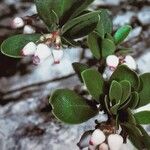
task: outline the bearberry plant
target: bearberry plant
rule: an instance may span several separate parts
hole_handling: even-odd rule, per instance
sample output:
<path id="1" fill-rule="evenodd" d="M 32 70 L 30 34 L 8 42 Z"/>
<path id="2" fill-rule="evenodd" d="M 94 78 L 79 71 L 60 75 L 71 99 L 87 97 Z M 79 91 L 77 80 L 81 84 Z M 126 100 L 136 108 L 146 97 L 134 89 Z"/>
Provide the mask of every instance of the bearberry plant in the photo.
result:
<path id="1" fill-rule="evenodd" d="M 66 47 L 82 46 L 84 41 L 84 46 L 89 48 L 97 62 L 94 66 L 90 67 L 88 65 L 77 62 L 73 63 L 72 65 L 80 80 L 86 88 L 88 95 L 81 95 L 70 89 L 59 89 L 53 92 L 49 101 L 52 107 L 53 114 L 60 120 L 68 124 L 78 124 L 86 121 L 97 115 L 105 114 L 107 116 L 107 120 L 103 121 L 95 120 L 95 127 L 91 130 L 85 132 L 77 145 L 81 149 L 88 147 L 91 150 L 122 150 L 128 138 L 132 142 L 135 147 L 140 150 L 145 149 L 150 150 L 150 137 L 143 127 L 142 125 L 150 123 L 150 111 L 144 111 L 136 112 L 136 109 L 146 105 L 150 103 L 150 90 L 149 86 L 150 82 L 150 73 L 141 74 L 139 75 L 136 73 L 137 67 L 135 60 L 130 54 L 130 49 L 122 46 L 121 44 L 126 38 L 132 29 L 128 24 L 121 27 L 114 33 L 111 20 L 108 11 L 104 9 L 96 10 L 88 10 L 88 6 L 95 0 L 35 0 L 36 5 L 39 18 L 35 17 L 37 15 L 28 16 L 28 19 L 17 17 L 13 20 L 12 24 L 13 28 L 19 28 L 23 29 L 23 34 L 16 35 L 9 38 L 4 41 L 1 46 L 1 52 L 9 57 L 19 58 L 32 55 L 33 63 L 37 65 L 51 57 L 54 59 L 54 63 L 60 63 L 60 61 L 63 57 L 63 52 Z M 37 28 L 33 27 L 32 28 L 33 18 L 42 21 L 45 28 L 44 32 L 35 33 Z"/>

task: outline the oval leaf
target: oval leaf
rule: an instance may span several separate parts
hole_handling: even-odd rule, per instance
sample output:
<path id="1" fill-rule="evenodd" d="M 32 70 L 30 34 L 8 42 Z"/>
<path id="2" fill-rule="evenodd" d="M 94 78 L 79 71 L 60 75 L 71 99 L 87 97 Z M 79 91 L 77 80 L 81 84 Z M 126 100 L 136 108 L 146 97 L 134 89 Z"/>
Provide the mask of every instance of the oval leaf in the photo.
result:
<path id="1" fill-rule="evenodd" d="M 96 27 L 99 20 L 99 11 L 95 11 L 97 12 L 91 12 L 78 17 L 69 21 L 63 26 L 62 33 L 63 35 L 69 38 L 79 38 L 87 35 L 93 31 Z"/>
<path id="2" fill-rule="evenodd" d="M 74 62 L 76 63 L 72 63 L 73 68 L 77 74 L 79 78 L 81 81 L 82 83 L 82 80 L 81 73 L 85 70 L 89 68 L 86 64 L 81 64 L 83 63 Z"/>
<path id="3" fill-rule="evenodd" d="M 140 107 L 150 103 L 150 87 L 149 89 L 150 81 L 150 73 L 146 73 L 140 76 L 140 88 L 139 92 L 140 100 L 138 107 Z"/>
<path id="4" fill-rule="evenodd" d="M 53 113 L 57 118 L 66 123 L 71 124 L 76 124 L 84 122 L 93 117 L 98 113 L 98 109 L 96 107 L 92 107 L 88 104 L 87 103 L 84 99 L 75 93 L 75 92 L 68 89 L 58 89 L 60 90 L 56 90 L 52 95 L 50 99 L 50 104 L 51 104 L 53 109 Z"/>
<path id="5" fill-rule="evenodd" d="M 120 44 L 123 40 L 124 42 L 124 40 L 128 35 L 132 29 L 132 27 L 128 25 L 125 25 L 123 26 L 117 30 L 114 36 L 115 45 L 116 44 Z"/>
<path id="6" fill-rule="evenodd" d="M 103 39 L 101 43 L 102 56 L 105 57 L 109 56 L 110 55 L 114 54 L 115 50 L 116 50 L 116 46 L 115 46 L 114 42 L 109 39 Z"/>
<path id="7" fill-rule="evenodd" d="M 99 102 L 99 99 L 102 94 L 103 94 L 104 82 L 102 75 L 96 70 L 94 69 L 88 69 L 82 72 L 82 78 L 84 82 L 84 83 L 86 86 L 89 92 L 96 101 Z"/>
<path id="8" fill-rule="evenodd" d="M 89 34 L 87 42 L 88 42 L 88 45 L 93 55 L 96 59 L 100 59 L 101 57 L 101 46 L 100 48 L 101 39 L 95 32 L 91 32 L 93 33 Z"/>
<path id="9" fill-rule="evenodd" d="M 38 41 L 41 35 L 39 34 L 19 34 L 21 35 L 16 35 L 9 38 L 4 41 L 1 46 L 1 51 L 4 55 L 15 58 L 21 58 L 22 56 L 21 57 L 20 52 L 24 46 L 28 43 L 32 41 L 33 42 L 34 42 Z"/>
<path id="10" fill-rule="evenodd" d="M 122 87 L 122 93 L 121 104 L 123 104 L 129 97 L 131 93 L 131 85 L 129 81 L 125 80 L 121 81 L 120 83 Z"/>
<path id="11" fill-rule="evenodd" d="M 125 80 L 129 81 L 131 85 L 135 90 L 138 89 L 139 85 L 139 79 L 136 73 L 130 69 L 125 65 L 122 65 L 118 66 L 116 70 L 114 72 L 110 78 L 110 82 L 111 81 L 115 80 L 119 82 L 123 80 Z"/>
<path id="12" fill-rule="evenodd" d="M 101 9 L 100 12 L 99 16 L 100 14 L 100 20 L 97 26 L 96 31 L 99 35 L 100 36 L 102 37 L 100 38 L 104 38 L 104 37 L 106 33 L 111 33 L 113 28 L 113 26 L 112 21 L 108 12 L 106 9 Z"/>
<path id="13" fill-rule="evenodd" d="M 134 114 L 134 115 L 137 120 L 139 124 L 150 124 L 150 111 L 142 111 L 140 112 Z"/>
<path id="14" fill-rule="evenodd" d="M 122 89 L 121 84 L 116 81 L 112 81 L 109 92 L 109 97 L 113 104 L 114 105 L 120 103 L 120 101 L 122 97 Z"/>

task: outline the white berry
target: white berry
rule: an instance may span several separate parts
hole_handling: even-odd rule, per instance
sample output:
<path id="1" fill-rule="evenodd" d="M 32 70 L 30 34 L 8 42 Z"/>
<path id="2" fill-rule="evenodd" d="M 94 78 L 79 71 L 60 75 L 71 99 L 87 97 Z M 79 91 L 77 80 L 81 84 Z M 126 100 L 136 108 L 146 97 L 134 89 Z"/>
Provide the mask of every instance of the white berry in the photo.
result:
<path id="1" fill-rule="evenodd" d="M 135 61 L 133 57 L 129 55 L 127 55 L 124 60 L 126 62 L 123 64 L 127 65 L 130 69 L 136 70 L 137 66 Z"/>
<path id="2" fill-rule="evenodd" d="M 109 149 L 107 144 L 106 143 L 102 143 L 99 147 L 99 150 L 108 150 Z"/>
<path id="3" fill-rule="evenodd" d="M 25 45 L 25 46 L 22 50 L 22 52 L 21 50 L 22 55 L 26 56 L 30 55 L 34 55 L 34 54 L 36 50 L 36 44 L 33 42 L 29 42 L 29 43 Z"/>
<path id="4" fill-rule="evenodd" d="M 51 56 L 51 49 L 45 44 L 39 44 L 37 47 L 37 49 L 34 55 L 33 59 L 33 63 L 36 64 L 40 64 L 41 63 L 46 59 Z"/>
<path id="5" fill-rule="evenodd" d="M 99 129 L 96 129 L 93 133 L 91 137 L 90 142 L 92 145 L 96 146 L 104 142 L 106 138 L 106 137 L 103 132 Z"/>
<path id="6" fill-rule="evenodd" d="M 61 59 L 62 59 L 64 54 L 63 50 L 54 50 L 52 51 L 54 59 L 54 63 L 59 63 Z"/>
<path id="7" fill-rule="evenodd" d="M 112 134 L 108 136 L 108 143 L 110 150 L 120 150 L 121 147 L 123 143 L 123 139 L 122 136 L 121 136 L 117 134 Z"/>
<path id="8" fill-rule="evenodd" d="M 24 21 L 21 17 L 17 17 L 13 19 L 12 23 L 12 27 L 15 28 L 20 28 L 24 26 Z"/>
<path id="9" fill-rule="evenodd" d="M 24 34 L 30 34 L 35 33 L 35 29 L 31 26 L 29 25 L 25 25 L 23 31 Z"/>
<path id="10" fill-rule="evenodd" d="M 113 55 L 109 55 L 106 59 L 106 62 L 107 66 L 115 68 L 118 66 L 119 62 L 119 58 L 117 56 Z"/>

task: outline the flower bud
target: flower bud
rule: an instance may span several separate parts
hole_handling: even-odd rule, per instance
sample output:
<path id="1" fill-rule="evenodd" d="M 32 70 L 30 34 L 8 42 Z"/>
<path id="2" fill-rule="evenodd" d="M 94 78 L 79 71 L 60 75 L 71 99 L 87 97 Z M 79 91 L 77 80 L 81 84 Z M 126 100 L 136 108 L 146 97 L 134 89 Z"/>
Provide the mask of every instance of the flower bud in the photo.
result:
<path id="1" fill-rule="evenodd" d="M 30 34 L 35 33 L 35 29 L 31 26 L 29 25 L 25 25 L 23 31 L 24 34 Z"/>
<path id="2" fill-rule="evenodd" d="M 122 64 L 128 65 L 127 66 L 131 69 L 136 70 L 137 66 L 135 61 L 133 57 L 129 55 L 127 55 L 124 60 L 126 62 Z"/>
<path id="3" fill-rule="evenodd" d="M 45 44 L 39 44 L 37 47 L 37 49 L 34 55 L 33 59 L 33 63 L 36 65 L 40 64 L 41 63 L 50 56 L 51 56 L 51 49 Z"/>
<path id="4" fill-rule="evenodd" d="M 22 48 L 21 55 L 26 56 L 30 55 L 34 55 L 34 54 L 36 50 L 36 44 L 33 42 L 29 42 L 28 45 L 27 43 L 23 49 Z"/>
<path id="5" fill-rule="evenodd" d="M 108 150 L 109 149 L 107 144 L 106 143 L 102 143 L 99 147 L 99 150 Z"/>
<path id="6" fill-rule="evenodd" d="M 96 146 L 104 142 L 106 138 L 104 134 L 100 129 L 96 129 L 93 133 L 90 140 L 90 144 Z"/>
<path id="7" fill-rule="evenodd" d="M 122 136 L 121 136 L 117 134 L 113 134 L 109 135 L 108 139 L 108 143 L 110 150 L 120 150 L 120 149 L 123 144 L 123 140 Z"/>
<path id="8" fill-rule="evenodd" d="M 106 59 L 106 63 L 109 67 L 116 68 L 118 66 L 119 62 L 119 58 L 117 56 L 113 55 L 109 55 Z"/>
<path id="9" fill-rule="evenodd" d="M 64 50 L 54 50 L 52 51 L 54 59 L 54 63 L 56 64 L 60 63 L 60 61 L 63 57 L 64 52 L 62 51 Z"/>
<path id="10" fill-rule="evenodd" d="M 20 28 L 24 26 L 24 21 L 21 17 L 17 17 L 13 19 L 12 23 L 12 27 L 15 28 Z"/>

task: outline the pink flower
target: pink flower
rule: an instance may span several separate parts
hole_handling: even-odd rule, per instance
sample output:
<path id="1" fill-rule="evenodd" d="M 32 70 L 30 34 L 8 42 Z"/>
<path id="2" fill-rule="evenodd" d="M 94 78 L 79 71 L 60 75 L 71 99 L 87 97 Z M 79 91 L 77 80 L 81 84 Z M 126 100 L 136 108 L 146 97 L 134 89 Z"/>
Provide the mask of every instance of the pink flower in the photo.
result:
<path id="1" fill-rule="evenodd" d="M 30 34 L 35 33 L 35 29 L 31 26 L 29 25 L 25 25 L 23 31 L 24 34 Z"/>

